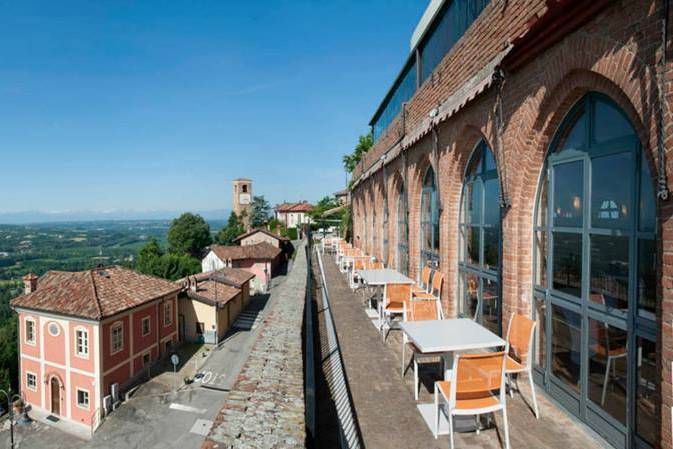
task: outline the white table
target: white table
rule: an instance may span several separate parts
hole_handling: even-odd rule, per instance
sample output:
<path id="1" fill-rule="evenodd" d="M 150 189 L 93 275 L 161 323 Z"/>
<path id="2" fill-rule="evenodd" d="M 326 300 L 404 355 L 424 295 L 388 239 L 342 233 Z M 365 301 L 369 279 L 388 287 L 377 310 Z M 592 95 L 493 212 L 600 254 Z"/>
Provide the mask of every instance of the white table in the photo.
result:
<path id="1" fill-rule="evenodd" d="M 358 276 L 367 284 L 371 286 L 382 286 L 388 284 L 412 284 L 416 283 L 412 279 L 393 269 L 385 268 L 386 269 L 366 270 L 357 270 Z"/>
<path id="2" fill-rule="evenodd" d="M 460 351 L 471 351 L 504 346 L 507 342 L 489 330 L 470 319 L 463 318 L 455 319 L 424 321 L 412 321 L 399 323 L 401 328 L 421 353 L 444 353 L 445 379 L 449 379 L 451 372 L 453 353 Z M 434 433 L 434 403 L 418 404 L 419 410 L 430 430 Z M 474 419 L 470 417 L 466 420 L 456 419 L 456 431 L 474 430 Z M 441 413 L 440 418 L 439 434 L 448 434 L 448 422 L 444 413 Z"/>

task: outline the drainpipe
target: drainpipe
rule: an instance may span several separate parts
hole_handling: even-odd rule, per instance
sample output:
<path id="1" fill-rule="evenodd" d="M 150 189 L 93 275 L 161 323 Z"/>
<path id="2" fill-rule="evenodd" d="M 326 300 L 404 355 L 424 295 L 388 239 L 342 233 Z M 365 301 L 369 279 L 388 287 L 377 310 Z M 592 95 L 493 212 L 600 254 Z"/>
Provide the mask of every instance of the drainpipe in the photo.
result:
<path id="1" fill-rule="evenodd" d="M 663 9 L 661 45 L 661 50 L 660 69 L 657 77 L 658 81 L 657 85 L 659 101 L 658 121 L 658 181 L 657 198 L 663 201 L 667 200 L 669 196 L 669 191 L 666 178 L 665 147 L 665 139 L 664 118 L 668 109 L 664 92 L 665 88 L 667 64 L 668 17 L 669 13 L 669 0 L 664 0 Z"/>

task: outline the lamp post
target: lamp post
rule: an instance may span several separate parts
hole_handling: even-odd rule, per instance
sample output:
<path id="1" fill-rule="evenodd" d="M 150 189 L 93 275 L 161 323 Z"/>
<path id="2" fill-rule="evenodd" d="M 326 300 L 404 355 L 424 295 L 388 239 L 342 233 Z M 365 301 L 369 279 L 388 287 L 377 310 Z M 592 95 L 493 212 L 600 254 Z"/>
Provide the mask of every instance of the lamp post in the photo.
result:
<path id="1" fill-rule="evenodd" d="M 17 399 L 21 400 L 21 396 L 17 394 L 12 394 L 12 387 L 8 387 L 7 391 L 0 389 L 0 393 L 4 394 L 7 399 L 7 405 L 9 416 L 9 440 L 11 445 L 10 448 L 14 449 L 14 408 L 12 402 Z M 30 421 L 24 408 L 24 410 L 18 422 L 22 424 L 26 424 Z"/>

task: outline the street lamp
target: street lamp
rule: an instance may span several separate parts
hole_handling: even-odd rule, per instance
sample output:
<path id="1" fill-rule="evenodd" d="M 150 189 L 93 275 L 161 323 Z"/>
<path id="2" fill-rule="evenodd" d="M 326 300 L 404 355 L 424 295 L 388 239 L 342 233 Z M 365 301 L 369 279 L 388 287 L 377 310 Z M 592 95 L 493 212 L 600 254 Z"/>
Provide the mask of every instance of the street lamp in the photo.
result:
<path id="1" fill-rule="evenodd" d="M 7 391 L 0 389 L 0 393 L 4 394 L 7 400 L 8 411 L 9 415 L 10 427 L 10 439 L 11 449 L 15 449 L 14 438 L 14 412 L 12 402 L 17 399 L 22 401 L 22 398 L 17 394 L 12 394 L 12 390 L 10 386 Z M 17 421 L 18 424 L 26 424 L 30 423 L 30 418 L 28 417 L 24 407 L 22 412 Z M 1 407 L 1 401 L 0 404 Z"/>

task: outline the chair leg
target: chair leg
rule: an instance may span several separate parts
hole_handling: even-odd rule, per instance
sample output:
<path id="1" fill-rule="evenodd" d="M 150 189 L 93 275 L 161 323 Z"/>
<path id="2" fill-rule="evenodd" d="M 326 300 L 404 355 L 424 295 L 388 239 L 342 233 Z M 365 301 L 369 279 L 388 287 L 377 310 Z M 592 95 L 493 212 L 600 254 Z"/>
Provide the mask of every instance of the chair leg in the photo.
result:
<path id="1" fill-rule="evenodd" d="M 413 358 L 414 366 L 414 397 L 417 402 L 418 400 L 419 383 L 418 370 L 418 364 L 416 358 L 416 357 Z"/>
<path id="2" fill-rule="evenodd" d="M 448 410 L 447 416 L 449 432 L 450 448 L 454 449 L 454 444 L 453 425 L 453 416 L 451 412 L 451 410 Z"/>
<path id="3" fill-rule="evenodd" d="M 479 419 L 480 415 L 478 414 L 476 415 L 475 416 L 475 422 L 476 434 L 479 435 L 480 433 L 480 423 Z"/>
<path id="4" fill-rule="evenodd" d="M 436 384 L 435 383 L 434 390 L 435 416 L 435 420 L 433 430 L 434 438 L 436 439 L 438 438 L 439 420 L 439 408 L 438 393 Z"/>
<path id="5" fill-rule="evenodd" d="M 507 413 L 506 406 L 503 406 L 502 413 L 503 411 L 504 436 L 505 434 L 505 448 L 508 449 L 510 448 L 509 433 L 508 426 Z"/>
<path id="6" fill-rule="evenodd" d="M 509 387 L 509 391 L 510 397 L 514 398 L 513 397 L 513 389 L 512 380 L 512 376 L 513 375 L 509 374 L 507 376 L 507 382 Z"/>
<path id="7" fill-rule="evenodd" d="M 404 378 L 405 370 L 404 371 L 405 365 L 405 349 L 406 345 L 404 340 L 404 336 L 403 335 L 402 342 L 402 352 L 401 371 L 401 377 Z"/>
<path id="8" fill-rule="evenodd" d="M 539 413 L 534 384 L 534 380 L 532 374 L 532 370 L 529 370 L 528 373 L 529 380 L 531 389 L 532 397 L 536 419 L 539 419 Z"/>

